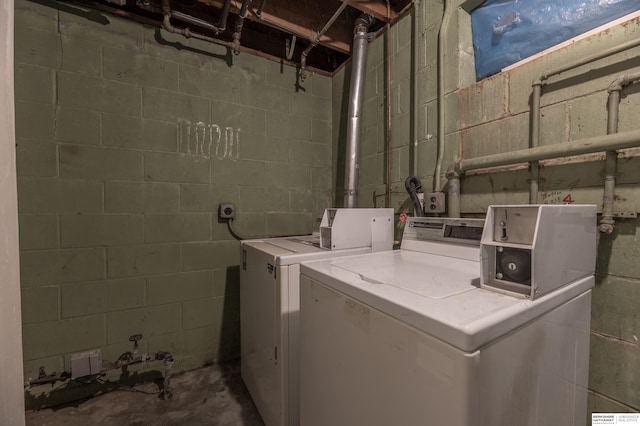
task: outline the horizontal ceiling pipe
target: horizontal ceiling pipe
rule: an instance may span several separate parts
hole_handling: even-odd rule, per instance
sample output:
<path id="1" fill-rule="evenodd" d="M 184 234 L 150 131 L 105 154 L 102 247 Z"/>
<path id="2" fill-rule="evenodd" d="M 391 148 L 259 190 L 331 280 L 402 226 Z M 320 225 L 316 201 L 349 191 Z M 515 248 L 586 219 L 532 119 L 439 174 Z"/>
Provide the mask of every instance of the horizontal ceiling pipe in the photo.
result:
<path id="1" fill-rule="evenodd" d="M 640 130 L 593 137 L 570 142 L 543 146 L 468 159 L 457 160 L 451 167 L 453 172 L 462 173 L 473 170 L 501 166 L 506 166 L 529 162 L 593 153 L 629 148 L 640 146 Z"/>
<path id="2" fill-rule="evenodd" d="M 332 16 L 322 29 L 318 33 L 315 38 L 311 40 L 311 44 L 302 52 L 301 59 L 301 76 L 304 77 L 304 71 L 306 67 L 306 60 L 308 55 L 313 48 L 319 43 L 321 38 L 328 30 L 333 24 L 348 5 L 352 0 L 344 0 L 338 9 Z"/>
<path id="3" fill-rule="evenodd" d="M 193 25 L 213 31 L 217 34 L 225 31 L 227 19 L 231 3 L 231 0 L 226 0 L 224 4 L 218 24 L 213 24 L 201 19 L 178 11 L 172 10 L 170 12 L 171 17 L 175 18 Z M 164 15 L 163 9 L 153 4 L 149 1 L 138 1 L 136 5 L 142 9 L 157 13 L 163 13 Z"/>
<path id="4" fill-rule="evenodd" d="M 258 9 L 255 14 L 258 18 L 262 18 L 262 14 L 264 7 L 266 3 L 266 0 L 261 0 L 261 2 Z"/>
<path id="5" fill-rule="evenodd" d="M 163 19 L 162 26 L 167 32 L 178 34 L 188 38 L 194 38 L 220 45 L 224 46 L 228 48 L 233 48 L 232 43 L 206 36 L 196 33 L 191 32 L 188 28 L 181 29 L 173 26 L 170 21 L 172 14 L 169 3 L 169 0 L 163 0 L 162 4 L 163 8 Z"/>

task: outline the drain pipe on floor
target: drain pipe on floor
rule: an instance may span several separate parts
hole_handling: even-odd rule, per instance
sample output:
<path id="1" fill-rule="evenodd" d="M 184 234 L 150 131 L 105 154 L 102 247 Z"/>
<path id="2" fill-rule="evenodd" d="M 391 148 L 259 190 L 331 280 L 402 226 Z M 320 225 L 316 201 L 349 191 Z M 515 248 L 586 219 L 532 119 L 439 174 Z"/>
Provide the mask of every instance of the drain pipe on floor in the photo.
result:
<path id="1" fill-rule="evenodd" d="M 361 119 L 363 102 L 365 73 L 369 39 L 368 30 L 375 19 L 371 16 L 363 13 L 355 22 L 352 61 L 352 71 L 351 75 L 348 117 L 345 175 L 344 207 L 355 208 L 357 204 L 357 196 L 358 178 Z"/>

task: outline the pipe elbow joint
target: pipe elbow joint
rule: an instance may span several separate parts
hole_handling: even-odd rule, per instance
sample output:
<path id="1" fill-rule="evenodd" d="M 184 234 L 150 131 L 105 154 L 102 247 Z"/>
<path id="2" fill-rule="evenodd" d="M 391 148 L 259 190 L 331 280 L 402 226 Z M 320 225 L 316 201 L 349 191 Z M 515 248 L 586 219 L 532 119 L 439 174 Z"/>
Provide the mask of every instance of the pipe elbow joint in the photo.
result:
<path id="1" fill-rule="evenodd" d="M 601 223 L 598 228 L 600 233 L 605 234 L 610 234 L 613 232 L 614 226 L 613 224 L 603 224 Z"/>
<path id="2" fill-rule="evenodd" d="M 545 74 L 541 74 L 535 78 L 532 82 L 532 87 L 541 86 L 542 86 L 544 79 L 545 81 L 547 77 Z"/>
<path id="3" fill-rule="evenodd" d="M 364 13 L 359 16 L 356 20 L 354 24 L 354 34 L 361 33 L 367 33 L 369 28 L 375 20 L 375 18 L 368 14 Z"/>
<path id="4" fill-rule="evenodd" d="M 600 233 L 606 234 L 610 234 L 612 233 L 614 229 L 615 221 L 612 216 L 603 216 L 601 219 L 598 229 Z"/>
<path id="5" fill-rule="evenodd" d="M 460 164 L 461 162 L 460 158 L 453 163 L 449 166 L 446 172 L 446 177 L 449 179 L 458 179 L 460 178 L 462 174 L 461 168 Z"/>
<path id="6" fill-rule="evenodd" d="M 621 92 L 623 88 L 623 84 L 625 80 L 624 76 L 616 79 L 611 82 L 608 88 L 608 93 L 617 92 Z"/>
<path id="7" fill-rule="evenodd" d="M 232 50 L 235 55 L 239 55 L 240 53 L 240 47 L 241 45 L 239 40 L 235 39 L 234 39 L 230 46 Z"/>

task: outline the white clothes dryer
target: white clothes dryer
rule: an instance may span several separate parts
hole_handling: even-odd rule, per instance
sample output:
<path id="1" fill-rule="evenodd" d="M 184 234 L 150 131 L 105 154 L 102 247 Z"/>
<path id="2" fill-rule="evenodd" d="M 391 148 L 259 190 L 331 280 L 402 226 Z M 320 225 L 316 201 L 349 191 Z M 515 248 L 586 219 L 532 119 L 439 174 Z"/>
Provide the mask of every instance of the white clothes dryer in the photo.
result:
<path id="1" fill-rule="evenodd" d="M 393 209 L 326 209 L 320 228 L 321 235 L 314 235 L 241 241 L 240 297 L 241 331 L 241 375 L 264 421 L 267 426 L 299 426 L 298 349 L 299 277 L 300 263 L 304 261 L 333 258 L 393 249 Z"/>

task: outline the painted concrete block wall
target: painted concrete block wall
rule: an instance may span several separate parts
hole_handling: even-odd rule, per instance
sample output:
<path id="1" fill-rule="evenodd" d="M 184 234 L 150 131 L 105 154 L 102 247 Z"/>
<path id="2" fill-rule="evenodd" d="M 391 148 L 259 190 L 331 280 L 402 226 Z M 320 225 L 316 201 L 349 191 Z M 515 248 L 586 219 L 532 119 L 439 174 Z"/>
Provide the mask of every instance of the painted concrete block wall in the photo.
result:
<path id="1" fill-rule="evenodd" d="M 474 74 L 469 11 L 481 1 L 447 1 L 447 25 L 443 33 L 444 59 L 444 161 L 442 165 L 442 189 L 446 190 L 446 169 L 456 157 L 469 158 L 529 147 L 529 135 L 531 82 L 540 73 L 640 36 L 640 20 L 636 19 L 515 68 L 476 83 Z M 589 411 L 640 411 L 640 391 L 636 368 L 640 360 L 640 325 L 637 307 L 640 302 L 640 271 L 637 267 L 640 221 L 633 219 L 619 220 L 613 234 L 599 236 L 596 286 L 593 292 Z M 437 45 L 444 10 L 442 1 L 420 2 L 418 38 L 418 119 L 417 149 L 410 147 L 406 155 L 402 154 L 402 136 L 408 132 L 409 122 L 401 119 L 400 111 L 411 106 L 401 86 L 412 65 L 410 59 L 394 61 L 391 72 L 394 112 L 392 123 L 392 190 L 396 212 L 410 209 L 401 181 L 413 172 L 410 158 L 417 157 L 417 174 L 429 190 L 436 168 L 438 125 Z M 606 134 L 607 88 L 612 80 L 622 74 L 640 71 L 640 49 L 636 48 L 555 78 L 543 91 L 541 145 L 560 143 Z M 574 202 L 602 205 L 603 154 L 583 158 L 545 162 L 541 171 L 539 203 L 560 203 L 570 195 Z M 462 212 L 466 215 L 482 215 L 490 204 L 528 204 L 528 171 L 525 167 L 489 173 L 471 173 L 462 180 Z M 375 130 L 365 127 L 363 146 L 365 155 L 361 164 L 361 205 L 371 205 L 386 188 L 386 159 L 383 152 L 378 152 L 375 162 L 371 151 L 380 135 Z M 629 150 L 619 155 L 615 211 L 640 212 L 640 175 L 636 150 Z M 624 90 L 620 110 L 620 132 L 638 129 L 639 86 L 630 86 Z M 371 127 L 380 118 L 379 107 L 384 104 L 384 79 L 382 88 L 368 84 L 366 99 L 374 100 L 366 105 L 363 114 Z M 392 55 L 404 56 L 403 49 L 413 49 L 399 40 L 411 40 L 410 17 L 404 17 L 392 30 Z M 384 44 L 384 39 L 374 40 L 369 61 L 369 76 L 378 72 L 385 51 L 375 44 Z"/>
<path id="2" fill-rule="evenodd" d="M 41 365 L 49 372 L 67 370 L 71 353 L 100 348 L 106 360 L 115 361 L 120 354 L 131 349 L 130 334 L 143 333 L 141 352 L 172 351 L 178 371 L 239 356 L 238 242 L 217 218 L 218 203 L 233 202 L 238 207 L 234 230 L 243 237 L 311 233 L 313 219 L 332 203 L 331 78 L 315 75 L 303 83 L 304 90 L 295 91 L 295 69 L 247 54 L 232 56 L 219 46 L 186 39 L 109 15 L 54 2 L 18 0 L 15 5 L 16 23 L 15 46 L 17 162 L 19 198 L 25 377 L 36 377 Z M 43 398 L 36 401 L 37 405 L 60 401 Z"/>
<path id="3" fill-rule="evenodd" d="M 2 254 L 0 261 L 0 291 L 2 295 L 0 299 L 0 334 L 3 342 L 0 348 L 0 419 L 0 424 L 20 426 L 25 424 L 24 413 L 24 400 L 22 388 L 22 351 L 18 233 L 15 131 L 14 78 L 13 60 L 14 54 L 14 7 L 13 0 L 0 3 L 0 171 L 0 197 L 2 204 L 0 211 L 0 250 Z"/>
<path id="4" fill-rule="evenodd" d="M 628 307 L 639 302 L 634 289 L 640 285 L 640 274 L 637 270 L 633 247 L 637 244 L 638 222 L 634 220 L 621 220 L 612 235 L 601 235 L 598 247 L 597 280 L 593 302 L 590 372 L 590 411 L 636 411 L 640 409 L 640 400 L 634 366 L 640 359 L 635 330 L 638 326 L 636 311 Z M 528 147 L 529 97 L 532 79 L 543 71 L 637 37 L 640 32 L 640 22 L 636 19 L 519 67 L 481 82 L 457 88 L 448 94 L 447 137 L 456 141 L 458 151 L 464 158 Z M 637 48 L 567 74 L 543 92 L 541 144 L 559 143 L 606 134 L 606 89 L 611 81 L 620 74 L 637 71 L 639 66 Z M 539 202 L 560 202 L 568 196 L 576 202 L 601 204 L 603 162 L 601 157 L 596 156 L 592 161 L 564 165 L 562 161 L 550 162 L 541 172 L 541 192 Z M 489 203 L 505 199 L 526 203 L 527 173 L 502 173 L 502 179 L 492 181 L 492 175 L 479 176 L 468 181 L 468 198 L 463 209 L 472 212 Z M 638 212 L 638 167 L 626 168 L 636 160 L 620 158 L 616 210 Z M 637 108 L 640 102 L 636 87 L 625 90 L 620 117 L 636 117 L 635 123 L 622 119 L 619 131 L 637 129 Z M 479 110 L 488 116 L 478 117 Z"/>
<path id="5" fill-rule="evenodd" d="M 639 303 L 640 273 L 636 266 L 637 260 L 636 252 L 639 224 L 636 219 L 618 220 L 614 234 L 599 236 L 595 286 L 593 293 L 590 369 L 590 411 L 640 411 L 640 393 L 635 366 L 640 360 L 637 330 L 640 325 L 634 306 Z M 540 73 L 590 55 L 595 52 L 635 39 L 640 35 L 640 20 L 636 18 L 623 25 L 615 27 L 515 68 L 476 83 L 468 84 L 468 77 L 460 76 L 456 86 L 447 92 L 445 103 L 445 139 L 463 159 L 529 147 L 529 107 L 532 81 Z M 543 89 L 541 119 L 541 146 L 607 134 L 607 87 L 618 75 L 640 71 L 639 50 L 636 48 L 553 78 Z M 539 203 L 560 203 L 564 200 L 601 206 L 604 165 L 603 155 L 593 155 L 577 160 L 558 160 L 546 162 L 541 170 Z M 528 203 L 528 172 L 521 171 L 481 174 L 462 180 L 463 212 L 480 213 L 490 203 Z M 640 180 L 635 150 L 620 154 L 616 192 L 615 211 L 636 213 L 639 209 L 640 195 L 638 184 Z M 624 90 L 620 110 L 619 132 L 638 129 L 639 88 L 632 86 Z M 452 28 L 446 39 L 461 40 L 465 35 L 464 26 L 469 14 L 460 9 L 458 28 Z M 457 51 L 458 63 L 465 61 L 464 53 Z"/>

